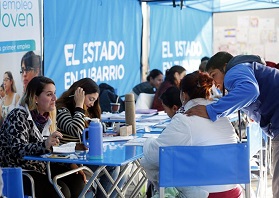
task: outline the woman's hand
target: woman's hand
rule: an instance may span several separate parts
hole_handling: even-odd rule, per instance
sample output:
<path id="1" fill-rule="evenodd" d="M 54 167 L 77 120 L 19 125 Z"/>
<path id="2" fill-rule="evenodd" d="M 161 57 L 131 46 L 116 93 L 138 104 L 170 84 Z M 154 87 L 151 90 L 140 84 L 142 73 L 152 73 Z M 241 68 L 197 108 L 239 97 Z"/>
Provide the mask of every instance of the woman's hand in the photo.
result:
<path id="1" fill-rule="evenodd" d="M 85 172 L 84 174 L 83 170 L 78 171 L 76 174 L 80 174 L 82 177 L 85 184 L 87 182 Z M 72 164 L 70 165 L 71 169 L 75 169 L 78 168 L 77 164 Z"/>
<path id="2" fill-rule="evenodd" d="M 192 116 L 194 115 L 199 116 L 205 118 L 209 118 L 209 117 L 206 110 L 206 106 L 202 105 L 199 105 L 195 106 L 186 111 L 185 114 L 188 116 Z"/>
<path id="3" fill-rule="evenodd" d="M 59 142 L 59 138 L 62 138 L 63 136 L 60 132 L 56 131 L 54 132 L 46 139 L 45 144 L 46 147 L 49 151 L 51 147 L 54 146 L 59 145 L 60 141 Z"/>
<path id="4" fill-rule="evenodd" d="M 78 107 L 83 108 L 85 97 L 85 93 L 81 87 L 78 87 L 75 92 L 74 96 L 75 104 L 76 102 L 76 107 Z"/>

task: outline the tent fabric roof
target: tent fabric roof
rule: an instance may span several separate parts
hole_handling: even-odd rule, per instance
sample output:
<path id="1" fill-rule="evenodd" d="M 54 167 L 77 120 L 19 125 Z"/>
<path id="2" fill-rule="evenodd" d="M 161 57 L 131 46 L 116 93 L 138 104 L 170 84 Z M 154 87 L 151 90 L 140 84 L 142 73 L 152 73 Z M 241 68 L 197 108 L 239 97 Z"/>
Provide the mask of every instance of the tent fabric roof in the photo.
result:
<path id="1" fill-rule="evenodd" d="M 223 12 L 239 11 L 250 10 L 267 9 L 274 8 L 279 8 L 279 0 L 141 0 L 141 2 L 147 2 L 150 4 L 158 4 L 162 5 L 175 6 L 179 7 L 183 4 L 183 8 L 188 8 L 187 7 L 208 12 L 214 12 L 212 13 Z"/>

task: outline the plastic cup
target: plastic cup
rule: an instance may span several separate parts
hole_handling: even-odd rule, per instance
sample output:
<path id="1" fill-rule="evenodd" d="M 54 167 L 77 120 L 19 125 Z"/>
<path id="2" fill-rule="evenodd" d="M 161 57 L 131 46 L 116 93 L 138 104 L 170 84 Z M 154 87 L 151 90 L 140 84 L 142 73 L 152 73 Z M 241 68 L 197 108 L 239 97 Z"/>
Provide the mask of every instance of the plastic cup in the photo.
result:
<path id="1" fill-rule="evenodd" d="M 120 103 L 110 103 L 111 105 L 111 112 L 114 113 L 118 113 L 120 108 Z"/>

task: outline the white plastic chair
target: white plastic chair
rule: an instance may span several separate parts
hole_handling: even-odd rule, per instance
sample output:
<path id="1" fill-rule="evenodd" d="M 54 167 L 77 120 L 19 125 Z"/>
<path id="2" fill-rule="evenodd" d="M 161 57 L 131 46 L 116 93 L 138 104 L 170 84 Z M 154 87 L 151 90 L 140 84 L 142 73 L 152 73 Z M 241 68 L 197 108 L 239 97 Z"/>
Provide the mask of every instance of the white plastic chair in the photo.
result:
<path id="1" fill-rule="evenodd" d="M 155 94 L 140 93 L 136 101 L 136 105 L 135 106 L 136 110 L 141 109 L 151 109 Z"/>
<path id="2" fill-rule="evenodd" d="M 257 186 L 256 193 L 256 197 L 260 197 L 261 198 L 266 197 L 267 183 L 267 169 L 264 165 L 264 161 L 267 166 L 266 155 L 264 157 L 263 152 L 267 153 L 266 152 L 266 147 L 263 147 L 263 132 L 258 123 L 254 122 L 250 122 L 246 128 L 247 139 L 249 143 L 251 165 L 252 178 L 256 178 L 258 183 Z"/>

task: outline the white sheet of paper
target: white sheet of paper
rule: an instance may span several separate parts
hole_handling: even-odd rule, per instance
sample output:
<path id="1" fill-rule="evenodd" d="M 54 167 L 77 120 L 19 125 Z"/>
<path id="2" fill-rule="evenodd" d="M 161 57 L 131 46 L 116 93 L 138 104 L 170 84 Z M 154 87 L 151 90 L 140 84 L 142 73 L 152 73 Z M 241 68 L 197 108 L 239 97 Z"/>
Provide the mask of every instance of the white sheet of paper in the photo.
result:
<path id="1" fill-rule="evenodd" d="M 53 153 L 73 153 L 75 152 L 75 148 L 76 144 L 75 142 L 68 142 L 70 143 L 63 144 L 59 146 L 53 146 Z"/>

